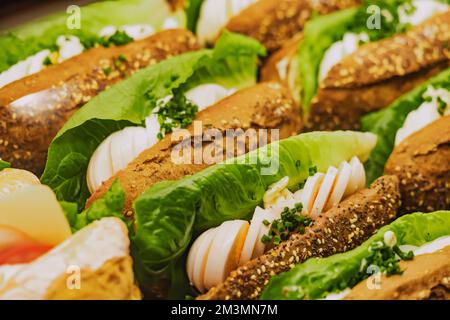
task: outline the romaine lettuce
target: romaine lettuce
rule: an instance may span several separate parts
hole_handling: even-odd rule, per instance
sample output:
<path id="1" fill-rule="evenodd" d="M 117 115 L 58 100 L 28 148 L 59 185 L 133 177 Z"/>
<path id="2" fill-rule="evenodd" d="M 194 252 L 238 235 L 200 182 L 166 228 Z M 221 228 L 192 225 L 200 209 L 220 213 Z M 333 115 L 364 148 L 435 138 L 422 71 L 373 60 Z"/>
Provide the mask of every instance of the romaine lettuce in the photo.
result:
<path id="1" fill-rule="evenodd" d="M 10 167 L 10 163 L 0 159 L 0 171 L 6 168 L 9 168 Z"/>
<path id="2" fill-rule="evenodd" d="M 177 56 L 141 70 L 130 77 L 98 95 L 75 113 L 58 133 L 49 148 L 46 166 L 41 181 L 52 188 L 60 201 L 76 202 L 82 208 L 89 194 L 85 176 L 90 157 L 101 142 L 112 133 L 128 126 L 141 126 L 158 99 L 164 98 L 175 90 L 182 91 L 199 84 L 211 82 L 238 89 L 254 84 L 256 79 L 258 56 L 264 54 L 265 50 L 257 41 L 243 36 L 230 33 L 225 33 L 219 40 L 215 49 L 206 49 Z"/>
<path id="3" fill-rule="evenodd" d="M 114 26 L 118 27 L 123 25 L 142 24 L 151 24 L 156 30 L 161 29 L 163 23 L 166 18 L 173 15 L 166 0 L 119 0 L 117 1 L 104 1 L 80 7 L 80 14 L 81 22 L 80 29 L 68 29 L 67 22 L 70 13 L 63 12 L 44 17 L 13 29 L 7 31 L 0 35 L 0 72 L 4 71 L 16 63 L 39 51 L 47 48 L 51 49 L 55 47 L 57 37 L 61 35 L 74 35 L 80 38 L 82 43 L 87 43 L 93 38 L 98 38 L 98 33 L 103 27 L 110 26 Z M 184 25 L 184 15 L 177 14 L 173 16 L 179 21 L 180 26 Z"/>
<path id="4" fill-rule="evenodd" d="M 440 211 L 427 214 L 416 213 L 403 216 L 380 230 L 360 246 L 350 251 L 325 258 L 312 258 L 285 273 L 272 278 L 262 294 L 261 299 L 319 299 L 324 297 L 329 293 L 337 292 L 349 286 L 352 277 L 359 271 L 361 263 L 368 254 L 368 248 L 375 242 L 383 240 L 384 233 L 390 230 L 396 234 L 398 246 L 406 244 L 419 246 L 438 238 L 450 234 L 450 211 Z"/>
<path id="5" fill-rule="evenodd" d="M 365 160 L 375 144 L 374 135 L 365 133 L 346 131 L 318 132 L 306 133 L 273 143 L 242 156 L 208 168 L 196 174 L 177 181 L 165 181 L 154 185 L 135 200 L 134 205 L 136 231 L 133 237 L 134 257 L 140 267 L 138 275 L 143 283 L 164 277 L 170 281 L 170 271 L 178 260 L 182 258 L 194 235 L 198 234 L 208 228 L 216 226 L 227 220 L 238 219 L 249 219 L 256 206 L 261 204 L 263 196 L 269 185 L 286 176 L 290 176 L 289 187 L 294 189 L 308 177 L 310 168 L 316 166 L 318 171 L 325 172 L 330 165 L 338 166 L 341 162 L 355 156 Z M 268 167 L 273 169 L 264 172 Z"/>
<path id="6" fill-rule="evenodd" d="M 379 111 L 364 116 L 361 120 L 361 127 L 363 131 L 368 131 L 374 133 L 378 136 L 377 145 L 371 153 L 369 159 L 365 164 L 367 179 L 370 183 L 383 174 L 385 164 L 389 157 L 394 147 L 395 137 L 397 132 L 403 125 L 408 113 L 416 109 L 424 102 L 423 95 L 429 85 L 436 87 L 450 88 L 450 69 L 447 69 L 399 98 L 388 107 Z"/>
<path id="7" fill-rule="evenodd" d="M 339 11 L 326 15 L 316 17 L 305 24 L 304 31 L 304 37 L 299 46 L 297 57 L 300 62 L 298 66 L 297 75 L 300 79 L 301 91 L 301 102 L 305 112 L 309 106 L 318 89 L 319 81 L 318 76 L 321 62 L 327 50 L 333 43 L 342 39 L 345 33 L 349 32 L 358 33 L 363 32 L 367 34 L 370 41 L 375 41 L 392 36 L 397 33 L 404 31 L 407 26 L 400 23 L 397 7 L 411 0 L 364 0 L 360 7 L 347 9 Z M 382 14 L 380 18 L 380 28 L 375 28 L 369 29 L 366 24 L 372 12 L 367 9 L 371 6 L 375 6 L 381 10 Z"/>

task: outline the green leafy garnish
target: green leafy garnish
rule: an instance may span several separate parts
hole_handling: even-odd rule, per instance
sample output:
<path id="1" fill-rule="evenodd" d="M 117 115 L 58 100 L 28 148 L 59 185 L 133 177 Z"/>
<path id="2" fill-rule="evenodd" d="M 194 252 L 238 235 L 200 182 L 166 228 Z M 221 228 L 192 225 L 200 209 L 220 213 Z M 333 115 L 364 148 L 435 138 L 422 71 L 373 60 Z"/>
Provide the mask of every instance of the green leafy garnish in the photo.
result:
<path id="1" fill-rule="evenodd" d="M 161 130 L 158 134 L 158 138 L 161 139 L 163 138 L 165 134 L 172 132 L 174 128 L 185 128 L 190 125 L 193 121 L 198 110 L 198 106 L 194 104 L 186 98 L 184 94 L 179 90 L 174 90 L 174 95 L 168 102 L 163 104 L 158 107 L 157 115 Z"/>
<path id="2" fill-rule="evenodd" d="M 438 106 L 437 109 L 438 113 L 442 116 L 444 116 L 445 111 L 447 108 L 447 104 L 439 95 L 437 98 L 437 102 Z"/>
<path id="3" fill-rule="evenodd" d="M 99 39 L 99 44 L 100 44 L 105 47 L 108 47 L 112 45 L 117 46 L 121 46 L 129 43 L 133 41 L 133 38 L 129 36 L 126 32 L 119 30 L 117 30 L 114 34 L 109 37 L 104 37 Z"/>
<path id="4" fill-rule="evenodd" d="M 9 168 L 11 166 L 10 163 L 0 159 L 0 171 L 6 168 Z"/>
<path id="5" fill-rule="evenodd" d="M 282 212 L 280 219 L 275 219 L 270 226 L 268 233 L 262 237 L 261 241 L 266 244 L 270 244 L 279 245 L 283 241 L 287 240 L 292 232 L 297 232 L 301 234 L 305 233 L 305 228 L 311 225 L 312 221 L 309 217 L 299 214 L 303 207 L 301 203 L 297 203 L 294 208 L 290 209 L 286 206 Z M 263 224 L 267 225 L 268 221 L 266 219 Z"/>
<path id="6" fill-rule="evenodd" d="M 43 64 L 43 65 L 48 66 L 53 64 L 49 56 L 48 56 L 44 59 Z"/>

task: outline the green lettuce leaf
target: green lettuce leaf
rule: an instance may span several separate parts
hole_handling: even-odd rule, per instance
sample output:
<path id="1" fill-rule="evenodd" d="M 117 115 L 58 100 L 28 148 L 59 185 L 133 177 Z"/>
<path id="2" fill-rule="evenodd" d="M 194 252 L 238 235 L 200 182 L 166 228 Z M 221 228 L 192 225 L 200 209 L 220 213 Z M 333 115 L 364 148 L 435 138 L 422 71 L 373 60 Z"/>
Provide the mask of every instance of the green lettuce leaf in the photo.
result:
<path id="1" fill-rule="evenodd" d="M 424 102 L 423 95 L 429 85 L 439 88 L 445 88 L 450 89 L 450 69 L 447 69 L 399 98 L 388 107 L 379 111 L 364 116 L 361 120 L 361 126 L 362 130 L 372 132 L 378 136 L 377 145 L 371 153 L 369 159 L 365 165 L 368 183 L 370 183 L 383 174 L 384 167 L 394 147 L 396 133 L 402 126 L 408 114 L 412 111 L 416 109 Z"/>
<path id="2" fill-rule="evenodd" d="M 186 5 L 185 13 L 186 17 L 186 28 L 194 33 L 196 33 L 197 25 L 200 13 L 201 8 L 204 1 L 205 0 L 186 0 L 187 4 Z"/>
<path id="3" fill-rule="evenodd" d="M 75 113 L 58 133 L 49 148 L 46 166 L 41 181 L 52 188 L 60 201 L 76 202 L 81 210 L 90 194 L 86 182 L 86 173 L 89 160 L 98 145 L 112 133 L 128 126 L 136 126 L 143 125 L 144 120 L 156 105 L 156 101 L 169 95 L 203 83 L 216 83 L 221 84 L 229 88 L 233 87 L 238 89 L 255 83 L 257 70 L 257 55 L 264 53 L 263 47 L 253 39 L 230 33 L 225 33 L 219 41 L 215 49 L 206 49 L 177 56 L 141 70 L 130 77 L 98 95 Z"/>
<path id="4" fill-rule="evenodd" d="M 359 270 L 362 261 L 368 254 L 368 249 L 373 243 L 383 240 L 384 233 L 390 230 L 396 234 L 398 246 L 406 244 L 419 246 L 443 236 L 450 235 L 450 211 L 440 211 L 427 214 L 416 213 L 403 216 L 380 230 L 360 246 L 350 251 L 325 258 L 312 258 L 285 273 L 272 278 L 262 294 L 261 299 L 319 299 L 324 297 L 329 293 L 338 292 L 352 285 L 350 280 Z"/>
<path id="5" fill-rule="evenodd" d="M 304 37 L 300 44 L 297 54 L 297 58 L 300 62 L 298 68 L 298 76 L 300 80 L 301 87 L 301 99 L 303 108 L 306 111 L 317 91 L 319 83 L 318 76 L 321 62 L 328 48 L 337 41 L 341 40 L 346 32 L 360 33 L 365 32 L 371 41 L 375 41 L 392 36 L 397 33 L 404 31 L 408 26 L 400 24 L 397 10 L 398 6 L 409 2 L 412 0 L 364 0 L 362 6 L 343 10 L 332 13 L 328 15 L 319 16 L 307 22 L 304 28 Z M 367 23 L 371 13 L 368 13 L 368 7 L 373 5 L 377 6 L 384 14 L 381 15 L 379 29 L 367 29 Z M 386 13 L 390 13 L 390 18 L 387 18 Z"/>
<path id="6" fill-rule="evenodd" d="M 298 74 L 302 88 L 301 96 L 302 105 L 305 111 L 306 111 L 312 99 L 316 94 L 319 82 L 318 77 L 320 65 L 325 53 L 330 46 L 337 41 L 341 40 L 344 34 L 348 31 L 351 24 L 358 11 L 356 8 L 352 8 L 335 12 L 328 15 L 318 17 L 306 23 L 304 30 L 304 37 L 300 44 L 297 56 L 298 60 L 302 62 L 298 64 Z"/>
<path id="7" fill-rule="evenodd" d="M 167 17 L 172 16 L 180 21 L 180 25 L 184 25 L 184 15 L 176 14 L 172 13 L 166 0 L 120 0 L 116 1 L 104 1 L 80 7 L 81 29 L 69 29 L 67 25 L 67 20 L 71 13 L 62 12 L 44 17 L 0 34 L 0 73 L 16 63 L 44 49 L 55 49 L 57 37 L 61 35 L 74 35 L 80 38 L 82 43 L 87 43 L 91 42 L 93 38 L 98 38 L 98 33 L 104 26 L 114 26 L 118 27 L 123 25 L 138 24 L 150 24 L 157 30 L 161 28 L 164 21 Z"/>
<path id="8" fill-rule="evenodd" d="M 0 171 L 6 168 L 9 168 L 11 166 L 10 163 L 0 159 Z"/>
<path id="9" fill-rule="evenodd" d="M 72 203 L 63 201 L 60 204 L 64 211 L 73 233 L 83 228 L 93 222 L 101 219 L 105 217 L 115 217 L 119 218 L 126 223 L 130 232 L 133 232 L 131 220 L 123 216 L 122 212 L 125 201 L 125 192 L 118 181 L 116 180 L 102 198 L 97 200 L 87 209 L 81 213 L 78 212 L 76 203 Z"/>
<path id="10" fill-rule="evenodd" d="M 310 168 L 316 166 L 318 171 L 325 172 L 330 165 L 338 166 L 341 162 L 357 155 L 364 161 L 375 144 L 374 135 L 357 132 L 335 131 L 337 132 L 316 132 L 303 134 L 273 143 L 242 156 L 208 168 L 196 174 L 177 181 L 164 181 L 153 186 L 136 199 L 134 203 L 136 230 L 133 240 L 135 248 L 135 257 L 142 269 L 140 274 L 147 274 L 143 282 L 162 277 L 170 278 L 169 271 L 173 265 L 185 252 L 194 236 L 208 228 L 216 226 L 227 220 L 236 219 L 249 219 L 256 206 L 261 204 L 263 196 L 269 185 L 286 176 L 290 177 L 289 186 L 294 189 L 308 177 Z"/>

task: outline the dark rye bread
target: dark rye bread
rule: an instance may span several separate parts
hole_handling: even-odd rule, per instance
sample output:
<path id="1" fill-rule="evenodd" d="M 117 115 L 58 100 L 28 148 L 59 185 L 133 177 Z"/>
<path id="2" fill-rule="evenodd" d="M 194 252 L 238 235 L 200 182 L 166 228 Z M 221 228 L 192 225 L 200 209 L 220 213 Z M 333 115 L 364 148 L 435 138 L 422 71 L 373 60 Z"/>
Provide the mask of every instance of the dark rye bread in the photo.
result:
<path id="1" fill-rule="evenodd" d="M 115 83 L 128 77 L 140 69 L 168 58 L 185 52 L 199 49 L 196 39 L 190 32 L 180 29 L 164 31 L 144 39 L 122 46 L 105 48 L 101 47 L 94 48 L 56 65 L 51 66 L 37 73 L 16 81 L 0 89 L 0 155 L 2 159 L 11 162 L 14 167 L 23 168 L 40 175 L 45 164 L 48 146 L 55 135 L 72 114 L 83 105 L 99 93 Z"/>
<path id="2" fill-rule="evenodd" d="M 302 128 L 300 117 L 298 110 L 288 90 L 278 83 L 263 83 L 241 90 L 210 107 L 198 113 L 195 120 L 201 122 L 203 130 L 216 128 L 222 133 L 227 129 L 235 129 L 239 128 L 246 130 L 251 128 L 255 129 L 255 134 L 259 134 L 259 129 L 279 129 L 279 139 L 286 138 L 299 132 Z M 201 163 L 175 164 L 171 158 L 172 148 L 180 143 L 178 140 L 172 141 L 172 135 L 167 135 L 164 139 L 152 147 L 144 151 L 123 170 L 119 172 L 104 183 L 99 188 L 88 200 L 87 207 L 106 192 L 114 181 L 118 179 L 126 194 L 124 214 L 130 217 L 133 213 L 132 208 L 132 201 L 155 183 L 165 180 L 177 180 L 200 171 L 213 163 Z M 213 142 L 204 141 L 202 144 L 194 146 L 188 145 L 192 155 L 202 147 L 212 146 Z M 220 160 L 224 154 L 228 157 L 234 155 L 226 149 L 227 142 L 223 142 L 224 148 L 220 154 Z M 246 145 L 240 150 L 246 152 L 262 145 L 260 142 L 259 146 Z M 194 128 L 192 126 L 187 128 L 192 134 Z M 270 135 L 266 142 L 271 140 Z"/>
<path id="3" fill-rule="evenodd" d="M 384 108 L 396 99 L 413 88 L 449 66 L 450 52 L 450 11 L 433 16 L 433 17 L 404 33 L 379 41 L 366 44 L 334 66 L 320 84 L 317 94 L 313 99 L 306 115 L 306 128 L 311 130 L 359 129 L 359 121 L 361 116 L 369 112 Z"/>
<path id="4" fill-rule="evenodd" d="M 398 176 L 400 183 L 400 189 L 402 196 L 402 202 L 401 213 L 422 212 L 431 212 L 450 208 L 450 116 L 445 116 L 415 133 L 400 143 L 393 151 L 387 162 L 385 169 L 385 174 L 392 174 Z"/>
<path id="5" fill-rule="evenodd" d="M 367 280 L 364 280 L 354 287 L 347 297 L 346 295 L 345 300 L 414 300 L 435 299 L 450 300 L 450 246 L 448 246 L 434 253 L 421 255 L 416 257 L 411 261 L 399 261 L 400 269 L 404 271 L 401 275 L 386 276 L 385 274 L 381 275 L 381 280 L 382 286 L 376 290 L 370 290 L 367 285 Z"/>
<path id="6" fill-rule="evenodd" d="M 230 31 L 247 35 L 258 40 L 271 52 L 276 50 L 297 33 L 302 30 L 306 22 L 310 19 L 313 14 L 327 14 L 337 10 L 348 8 L 359 4 L 360 0 L 259 0 L 235 16 L 230 19 L 225 28 Z"/>
<path id="7" fill-rule="evenodd" d="M 340 204 L 321 214 L 306 231 L 303 235 L 298 233 L 292 234 L 289 240 L 270 250 L 260 257 L 250 261 L 231 273 L 227 279 L 204 295 L 200 296 L 199 299 L 257 299 L 272 276 L 285 272 L 311 257 L 324 257 L 350 250 L 358 246 L 366 240 L 382 226 L 389 223 L 396 217 L 397 211 L 400 206 L 400 195 L 398 185 L 398 179 L 394 176 L 382 176 L 373 183 L 369 189 L 363 189 L 343 200 Z"/>

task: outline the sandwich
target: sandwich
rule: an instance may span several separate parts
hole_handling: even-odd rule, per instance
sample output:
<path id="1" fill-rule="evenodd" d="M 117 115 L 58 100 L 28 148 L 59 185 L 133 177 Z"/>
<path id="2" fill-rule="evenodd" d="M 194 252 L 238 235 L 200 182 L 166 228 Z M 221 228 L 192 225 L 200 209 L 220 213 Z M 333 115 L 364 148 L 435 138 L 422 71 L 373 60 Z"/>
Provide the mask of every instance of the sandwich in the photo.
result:
<path id="1" fill-rule="evenodd" d="M 180 133 L 203 135 L 203 130 L 247 129 L 252 128 L 255 134 L 262 128 L 281 129 L 279 134 L 285 137 L 295 134 L 300 130 L 300 119 L 289 93 L 276 83 L 262 84 L 255 86 L 258 56 L 264 53 L 264 48 L 254 40 L 237 34 L 225 33 L 213 49 L 207 49 L 181 55 L 170 59 L 137 73 L 129 79 L 115 86 L 80 109 L 61 130 L 49 148 L 49 155 L 42 181 L 54 189 L 60 200 L 76 202 L 81 210 L 92 193 L 95 198 L 99 198 L 119 175 L 127 194 L 127 207 L 129 212 L 134 197 L 153 183 L 165 179 L 175 179 L 202 169 L 204 161 L 173 165 L 172 150 L 175 145 L 181 145 Z M 192 132 L 199 124 L 201 133 Z M 211 159 L 210 164 L 218 161 Z"/>
<path id="2" fill-rule="evenodd" d="M 398 99 L 386 109 L 370 114 L 362 118 L 362 129 L 377 134 L 378 138 L 377 145 L 372 152 L 366 166 L 370 182 L 383 173 L 397 175 L 401 183 L 402 202 L 401 213 L 409 213 L 418 211 L 427 212 L 447 209 L 450 204 L 450 169 L 448 144 L 450 140 L 450 70 L 448 69 Z"/>
<path id="3" fill-rule="evenodd" d="M 194 296 L 206 293 L 202 298 L 224 299 L 229 298 L 257 298 L 264 283 L 274 274 L 288 270 L 292 265 L 312 256 L 326 256 L 349 250 L 360 244 L 383 225 L 393 220 L 400 205 L 397 177 L 383 176 L 366 190 L 363 164 L 376 142 L 375 136 L 369 133 L 347 132 L 312 132 L 277 141 L 238 157 L 228 159 L 182 179 L 161 181 L 153 185 L 138 196 L 133 203 L 131 246 L 138 280 L 146 297 L 157 298 L 183 298 L 187 294 Z M 85 213 L 77 214 L 75 209 L 71 215 L 71 226 L 86 218 Z M 111 191 L 120 187 L 120 179 L 113 183 L 108 191 L 99 200 L 111 198 Z M 244 281 L 249 289 L 238 294 L 234 286 Z M 263 267 L 263 260 L 276 268 Z M 286 255 L 286 246 L 293 248 L 290 254 Z M 255 273 L 260 274 L 262 280 L 253 278 Z M 102 217 L 90 215 L 89 219 L 98 219 Z"/>
<path id="4" fill-rule="evenodd" d="M 183 27 L 183 19 L 181 11 L 176 11 L 177 7 L 164 0 L 121 0 L 117 1 L 104 1 L 100 3 L 89 4 L 81 7 L 75 6 L 69 6 L 66 11 L 43 17 L 20 26 L 0 32 L 0 45 L 3 49 L 0 55 L 0 88 L 10 83 L 40 71 L 54 64 L 60 63 L 94 47 L 107 47 L 127 44 L 136 40 L 141 40 L 161 30 Z"/>
<path id="5" fill-rule="evenodd" d="M 285 273 L 275 277 L 271 280 L 261 296 L 262 299 L 356 299 L 360 300 L 373 299 L 448 299 L 449 288 L 450 236 L 450 211 L 438 211 L 428 214 L 416 213 L 403 216 L 381 229 L 360 246 L 350 251 L 325 258 L 312 258 Z"/>
<path id="6" fill-rule="evenodd" d="M 65 215 L 62 207 L 58 202 L 54 193 L 49 187 L 41 184 L 35 175 L 28 171 L 6 167 L 0 171 L 0 240 L 0 296 L 1 300 L 16 299 L 138 299 L 142 296 L 135 283 L 131 257 L 129 253 L 129 245 L 128 230 L 126 224 L 116 217 L 108 217 L 92 223 L 74 234 Z M 91 212 L 106 210 L 110 216 L 113 212 L 108 210 L 104 203 L 98 203 Z"/>
<path id="7" fill-rule="evenodd" d="M 449 4 L 445 1 L 436 0 L 428 1 L 402 1 L 395 0 L 385 1 L 367 0 L 360 7 L 343 10 L 311 20 L 306 25 L 298 46 L 297 52 L 291 49 L 277 55 L 262 69 L 263 81 L 281 77 L 288 84 L 297 100 L 302 105 L 305 117 L 305 126 L 307 130 L 359 129 L 360 118 L 367 113 L 384 108 L 405 93 L 447 68 L 449 64 L 450 18 Z"/>
<path id="8" fill-rule="evenodd" d="M 202 44 L 214 43 L 222 31 L 226 29 L 232 32 L 243 34 L 256 39 L 264 45 L 270 53 L 281 47 L 283 43 L 301 31 L 307 20 L 315 14 L 327 14 L 334 11 L 355 6 L 360 0 L 339 0 L 327 1 L 297 0 L 283 0 L 279 1 L 261 0 L 189 0 L 186 11 L 188 29 L 195 32 Z"/>
<path id="9" fill-rule="evenodd" d="M 41 68 L 42 62 L 33 60 L 34 56 L 13 66 L 1 74 L 0 79 L 16 80 L 0 88 L 0 134 L 2 138 L 0 146 L 0 153 L 4 159 L 19 167 L 41 174 L 45 164 L 49 144 L 70 116 L 78 109 L 98 94 L 117 82 L 127 78 L 138 70 L 154 64 L 172 56 L 199 49 L 200 47 L 191 33 L 180 28 L 156 33 L 151 32 L 144 37 L 136 36 L 137 41 L 117 31 L 107 40 L 103 37 L 97 39 L 89 48 L 63 59 L 58 55 L 55 61 L 47 61 L 48 66 Z M 105 6 L 113 10 L 120 10 L 124 5 L 130 11 L 148 8 L 155 1 L 138 1 L 133 5 L 125 1 L 100 3 L 86 8 L 87 12 L 99 15 L 98 11 Z M 43 41 L 52 38 L 61 20 L 61 16 L 55 20 L 49 19 L 40 23 L 54 26 L 48 30 L 49 34 L 38 38 Z M 21 33 L 17 31 L 3 37 L 14 37 L 17 43 L 30 40 L 18 38 Z M 61 51 L 72 50 L 74 45 L 69 43 Z M 21 74 L 21 70 L 32 70 L 37 70 L 31 74 Z M 30 58 L 32 63 L 39 67 L 27 66 Z M 39 55 L 50 51 L 45 48 Z M 21 77 L 16 79 L 12 79 L 10 75 Z M 74 34 L 68 38 L 78 39 Z M 85 32 L 90 28 L 82 27 Z M 0 36 L 0 42 L 6 40 Z M 32 24 L 26 28 L 36 27 Z M 111 26 L 106 28 L 116 28 Z"/>

